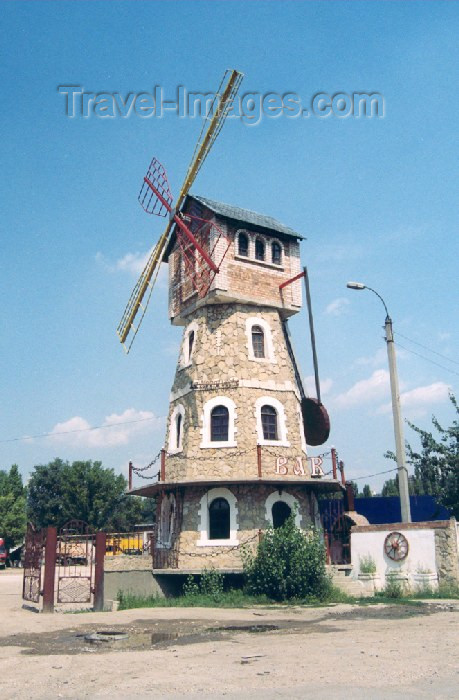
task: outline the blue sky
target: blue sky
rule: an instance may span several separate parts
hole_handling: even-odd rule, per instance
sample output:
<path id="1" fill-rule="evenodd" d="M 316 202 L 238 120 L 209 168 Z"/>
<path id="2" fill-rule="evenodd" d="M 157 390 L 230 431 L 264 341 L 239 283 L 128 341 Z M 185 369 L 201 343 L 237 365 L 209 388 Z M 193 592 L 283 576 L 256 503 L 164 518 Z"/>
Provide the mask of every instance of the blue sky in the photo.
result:
<path id="1" fill-rule="evenodd" d="M 301 259 L 309 267 L 324 401 L 332 419 L 331 441 L 346 464 L 347 477 L 357 478 L 391 468 L 383 453 L 394 446 L 383 333 L 384 309 L 371 293 L 346 290 L 349 278 L 367 282 L 386 299 L 401 346 L 398 357 L 404 416 L 425 427 L 433 413 L 447 424 L 452 420 L 447 387 L 458 387 L 457 274 L 458 245 L 457 148 L 459 6 L 455 3 L 213 2 L 27 2 L 2 4 L 1 63 L 2 198 L 0 276 L 2 304 L 0 469 L 18 463 L 25 478 L 34 465 L 54 459 L 97 459 L 125 474 L 129 458 L 139 467 L 149 462 L 163 444 L 169 391 L 173 379 L 181 331 L 168 325 L 165 275 L 157 288 L 146 319 L 130 355 L 125 357 L 114 331 L 146 254 L 161 233 L 162 221 L 146 216 L 136 201 L 142 178 L 153 154 L 166 166 L 173 192 L 177 194 L 201 127 L 200 119 L 182 119 L 171 113 L 161 118 L 67 118 L 59 85 L 80 85 L 88 92 L 152 92 L 157 85 L 172 99 L 179 84 L 191 91 L 213 91 L 227 67 L 245 72 L 242 92 L 295 92 L 306 104 L 315 93 L 380 92 L 385 100 L 384 118 L 264 118 L 254 127 L 238 119 L 228 120 L 194 186 L 195 193 L 274 216 L 306 236 Z M 313 374 L 305 310 L 290 325 L 305 377 Z M 77 429 L 81 432 L 24 440 L 26 436 Z M 116 427 L 89 431 L 80 429 L 108 424 Z M 368 480 L 377 490 L 385 476 Z M 441 367 L 410 352 L 419 352 Z"/>

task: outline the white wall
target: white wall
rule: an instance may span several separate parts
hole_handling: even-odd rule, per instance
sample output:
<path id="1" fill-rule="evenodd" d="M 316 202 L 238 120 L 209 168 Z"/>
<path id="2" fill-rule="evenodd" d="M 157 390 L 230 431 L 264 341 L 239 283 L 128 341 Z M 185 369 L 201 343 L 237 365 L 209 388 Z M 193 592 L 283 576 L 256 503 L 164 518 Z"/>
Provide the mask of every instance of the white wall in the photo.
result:
<path id="1" fill-rule="evenodd" d="M 352 577 L 357 578 L 360 571 L 360 558 L 371 556 L 375 562 L 382 586 L 384 586 L 386 575 L 392 572 L 408 575 L 410 587 L 416 588 L 416 581 L 414 577 L 420 570 L 424 571 L 428 570 L 432 573 L 437 573 L 435 555 L 435 530 L 426 528 L 427 529 L 400 530 L 409 543 L 409 549 L 407 557 L 399 563 L 388 558 L 384 551 L 384 542 L 387 535 L 397 530 L 390 529 L 367 532 L 351 532 Z"/>

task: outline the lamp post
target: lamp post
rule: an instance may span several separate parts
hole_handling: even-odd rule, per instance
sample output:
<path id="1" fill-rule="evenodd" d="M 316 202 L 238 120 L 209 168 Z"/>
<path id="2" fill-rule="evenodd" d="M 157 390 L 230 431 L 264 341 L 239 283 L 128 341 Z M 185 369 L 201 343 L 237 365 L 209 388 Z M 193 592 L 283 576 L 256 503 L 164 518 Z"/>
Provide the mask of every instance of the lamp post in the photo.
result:
<path id="1" fill-rule="evenodd" d="M 411 517 L 407 468 L 406 463 L 403 427 L 400 404 L 400 396 L 393 334 L 392 321 L 389 315 L 387 307 L 381 295 L 373 289 L 362 283 L 356 282 L 348 282 L 347 287 L 354 290 L 362 290 L 367 289 L 375 294 L 382 302 L 386 313 L 385 324 L 385 329 L 390 377 L 391 392 L 396 454 L 396 459 L 398 472 L 402 522 L 411 522 Z"/>

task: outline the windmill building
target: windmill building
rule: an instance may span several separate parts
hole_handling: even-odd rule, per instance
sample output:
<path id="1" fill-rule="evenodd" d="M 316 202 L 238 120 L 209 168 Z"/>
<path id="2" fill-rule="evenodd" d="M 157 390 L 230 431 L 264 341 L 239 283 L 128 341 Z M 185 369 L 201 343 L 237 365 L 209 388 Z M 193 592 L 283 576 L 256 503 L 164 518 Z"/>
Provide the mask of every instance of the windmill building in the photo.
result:
<path id="1" fill-rule="evenodd" d="M 302 308 L 300 245 L 302 236 L 272 218 L 202 197 L 187 195 L 178 215 L 194 236 L 198 249 L 183 236 L 176 222 L 161 259 L 169 265 L 169 314 L 172 324 L 183 327 L 181 346 L 171 394 L 160 479 L 130 493 L 157 498 L 157 521 L 153 553 L 153 570 L 158 573 L 199 571 L 211 565 L 222 571 L 236 572 L 242 569 L 241 545 L 255 545 L 266 527 L 281 525 L 294 509 L 298 527 L 320 526 L 317 494 L 341 490 L 337 480 L 324 475 L 319 460 L 308 458 L 302 410 L 303 389 L 288 329 L 288 319 Z M 197 250 L 202 251 L 218 266 L 218 274 L 214 274 Z"/>

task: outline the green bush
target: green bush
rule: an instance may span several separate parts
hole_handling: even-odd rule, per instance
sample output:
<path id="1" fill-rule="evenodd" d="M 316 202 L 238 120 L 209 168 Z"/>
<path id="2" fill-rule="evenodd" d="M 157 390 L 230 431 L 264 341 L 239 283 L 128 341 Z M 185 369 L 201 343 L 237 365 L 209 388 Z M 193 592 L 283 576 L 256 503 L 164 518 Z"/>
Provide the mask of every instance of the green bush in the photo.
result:
<path id="1" fill-rule="evenodd" d="M 186 580 L 183 587 L 183 595 L 188 598 L 191 598 L 199 596 L 205 596 L 218 603 L 223 594 L 224 588 L 224 579 L 223 575 L 212 567 L 208 569 L 204 569 L 197 582 L 193 575 L 189 575 Z"/>
<path id="2" fill-rule="evenodd" d="M 254 595 L 265 595 L 274 600 L 279 601 L 295 599 L 315 598 L 321 600 L 325 599 L 331 590 L 331 583 L 326 571 L 326 561 L 325 548 L 318 532 L 312 528 L 305 532 L 295 526 L 293 512 L 283 526 L 277 529 L 269 528 L 262 539 L 255 555 L 249 550 L 243 551 L 244 569 L 247 593 Z"/>
<path id="3" fill-rule="evenodd" d="M 377 569 L 375 561 L 371 555 L 367 555 L 360 558 L 360 572 L 363 574 L 375 574 Z"/>
<path id="4" fill-rule="evenodd" d="M 400 581 L 393 575 L 387 573 L 385 587 L 382 592 L 385 597 L 394 599 L 398 599 L 402 598 L 404 593 L 402 585 Z"/>

